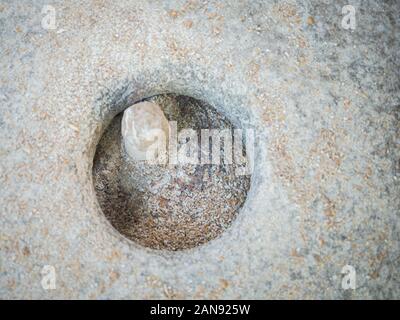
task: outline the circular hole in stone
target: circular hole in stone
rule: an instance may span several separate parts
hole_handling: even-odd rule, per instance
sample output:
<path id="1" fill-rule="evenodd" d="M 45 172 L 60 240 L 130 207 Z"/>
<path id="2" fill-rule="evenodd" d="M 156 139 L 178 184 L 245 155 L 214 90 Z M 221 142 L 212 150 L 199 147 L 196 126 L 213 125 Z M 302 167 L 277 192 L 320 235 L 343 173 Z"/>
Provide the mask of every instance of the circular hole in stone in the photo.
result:
<path id="1" fill-rule="evenodd" d="M 97 146 L 92 170 L 94 186 L 100 207 L 112 226 L 124 236 L 138 244 L 154 249 L 179 250 L 196 247 L 218 237 L 232 224 L 245 200 L 250 186 L 250 175 L 238 174 L 238 168 L 243 165 L 236 164 L 234 156 L 230 164 L 223 156 L 230 140 L 220 139 L 220 164 L 195 164 L 179 163 L 174 165 L 168 164 L 153 164 L 132 159 L 126 149 L 121 131 L 122 112 L 114 118 L 106 129 Z M 183 129 L 194 129 L 198 135 L 199 159 L 206 148 L 201 148 L 201 129 L 218 129 L 222 137 L 228 132 L 234 145 L 234 126 L 228 119 L 206 103 L 187 96 L 171 94 L 162 94 L 143 100 L 158 104 L 168 121 L 177 121 L 177 151 L 188 142 L 181 139 L 180 134 Z M 209 137 L 209 152 L 212 153 L 213 140 Z M 242 139 L 244 156 L 245 154 L 245 139 Z"/>

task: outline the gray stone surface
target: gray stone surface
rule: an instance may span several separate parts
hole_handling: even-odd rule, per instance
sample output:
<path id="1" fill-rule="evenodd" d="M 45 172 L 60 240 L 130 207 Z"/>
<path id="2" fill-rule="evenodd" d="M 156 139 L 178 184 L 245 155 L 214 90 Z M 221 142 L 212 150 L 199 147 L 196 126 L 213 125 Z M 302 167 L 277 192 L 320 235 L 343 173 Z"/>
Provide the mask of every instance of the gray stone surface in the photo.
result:
<path id="1" fill-rule="evenodd" d="M 66 298 L 307 298 L 400 298 L 399 110 L 400 100 L 399 59 L 400 10 L 398 1 L 350 1 L 356 9 L 357 26 L 354 31 L 341 28 L 343 1 L 148 1 L 50 1 L 57 13 L 57 30 L 44 30 L 41 25 L 43 1 L 0 1 L 0 228 L 0 298 Z M 109 121 L 131 103 L 155 93 L 174 92 L 205 100 L 242 125 L 256 127 L 259 133 L 256 167 L 247 201 L 233 224 L 221 237 L 196 248 L 177 252 L 157 251 L 143 248 L 125 239 L 111 228 L 99 209 L 92 184 L 91 167 L 96 144 Z M 343 290 L 341 269 L 349 263 L 357 272 L 357 290 Z M 57 274 L 55 290 L 44 290 L 41 285 L 43 265 L 53 265 Z"/>

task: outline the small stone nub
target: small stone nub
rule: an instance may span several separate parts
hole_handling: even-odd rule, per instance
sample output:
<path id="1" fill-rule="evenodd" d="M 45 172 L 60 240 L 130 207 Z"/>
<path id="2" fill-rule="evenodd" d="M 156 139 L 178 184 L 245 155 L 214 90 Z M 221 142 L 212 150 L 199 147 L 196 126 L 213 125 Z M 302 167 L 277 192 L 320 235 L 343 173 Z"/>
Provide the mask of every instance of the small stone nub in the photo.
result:
<path id="1" fill-rule="evenodd" d="M 122 122 L 122 134 L 124 147 L 127 154 L 135 161 L 145 161 L 161 163 L 165 163 L 167 155 L 167 149 L 169 133 L 169 123 L 160 107 L 157 104 L 149 102 L 141 102 L 131 106 L 124 111 Z"/>

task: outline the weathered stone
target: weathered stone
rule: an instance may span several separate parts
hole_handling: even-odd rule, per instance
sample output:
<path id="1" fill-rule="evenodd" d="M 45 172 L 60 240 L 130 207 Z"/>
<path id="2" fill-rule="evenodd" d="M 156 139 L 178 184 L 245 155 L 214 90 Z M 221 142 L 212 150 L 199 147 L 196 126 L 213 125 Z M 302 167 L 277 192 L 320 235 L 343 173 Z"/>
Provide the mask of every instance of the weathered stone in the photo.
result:
<path id="1" fill-rule="evenodd" d="M 57 299 L 83 298 L 116 299 L 170 298 L 325 299 L 400 298 L 400 196 L 400 90 L 399 61 L 400 8 L 399 1 L 354 0 L 356 24 L 354 30 L 342 27 L 342 7 L 348 2 L 330 1 L 261 0 L 235 1 L 147 1 L 135 0 L 105 1 L 51 0 L 56 13 L 56 30 L 43 28 L 41 11 L 48 1 L 2 1 L 0 5 L 0 260 L 0 299 Z M 266 134 L 257 140 L 254 172 L 246 200 L 234 222 L 221 236 L 197 247 L 173 253 L 145 248 L 123 238 L 104 217 L 95 194 L 92 171 L 95 150 L 111 119 L 134 103 L 163 93 L 174 93 L 190 96 L 208 103 L 241 127 L 251 127 Z M 346 289 L 342 281 L 343 273 L 354 269 L 356 273 L 356 290 Z M 43 285 L 43 277 L 51 275 L 53 270 L 56 276 L 55 290 Z M 190 29 L 183 24 L 190 18 Z"/>

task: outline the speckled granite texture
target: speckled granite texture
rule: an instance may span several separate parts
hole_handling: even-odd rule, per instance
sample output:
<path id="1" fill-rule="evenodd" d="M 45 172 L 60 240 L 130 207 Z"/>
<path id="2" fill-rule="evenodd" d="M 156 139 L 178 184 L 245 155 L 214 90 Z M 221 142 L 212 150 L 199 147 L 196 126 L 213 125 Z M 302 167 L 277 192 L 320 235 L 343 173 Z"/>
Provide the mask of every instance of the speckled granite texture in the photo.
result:
<path id="1" fill-rule="evenodd" d="M 400 298 L 400 203 L 399 71 L 400 5 L 398 1 L 349 1 L 356 9 L 357 26 L 354 31 L 341 28 L 343 1 L 50 1 L 56 12 L 57 30 L 47 30 L 41 27 L 43 1 L 0 1 L 0 299 L 135 298 L 190 298 L 325 299 Z M 162 92 L 173 92 L 205 100 L 243 126 L 252 126 L 261 132 L 256 149 L 256 165 L 246 203 L 232 225 L 221 237 L 196 248 L 177 252 L 157 251 L 143 248 L 125 239 L 109 225 L 100 210 L 92 184 L 91 168 L 96 144 L 112 117 L 137 100 Z M 356 269 L 356 290 L 343 290 L 341 270 L 347 263 Z M 41 269 L 46 265 L 54 266 L 56 273 L 56 290 L 43 290 Z"/>

